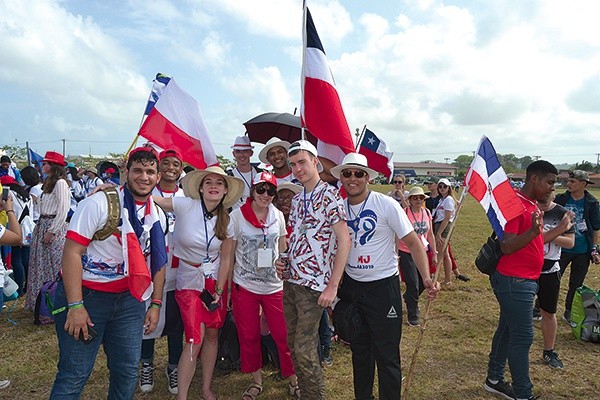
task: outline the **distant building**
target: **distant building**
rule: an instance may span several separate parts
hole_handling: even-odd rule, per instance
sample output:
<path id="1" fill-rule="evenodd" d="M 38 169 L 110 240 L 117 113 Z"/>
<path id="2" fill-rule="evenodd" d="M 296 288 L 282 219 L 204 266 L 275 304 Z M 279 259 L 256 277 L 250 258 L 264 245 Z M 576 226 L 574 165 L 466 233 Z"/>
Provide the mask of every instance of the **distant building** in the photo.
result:
<path id="1" fill-rule="evenodd" d="M 444 177 L 455 177 L 457 173 L 457 167 L 450 164 L 442 163 L 421 163 L 399 162 L 394 162 L 394 175 L 399 174 L 403 174 L 408 177 L 427 177 L 431 176 Z"/>

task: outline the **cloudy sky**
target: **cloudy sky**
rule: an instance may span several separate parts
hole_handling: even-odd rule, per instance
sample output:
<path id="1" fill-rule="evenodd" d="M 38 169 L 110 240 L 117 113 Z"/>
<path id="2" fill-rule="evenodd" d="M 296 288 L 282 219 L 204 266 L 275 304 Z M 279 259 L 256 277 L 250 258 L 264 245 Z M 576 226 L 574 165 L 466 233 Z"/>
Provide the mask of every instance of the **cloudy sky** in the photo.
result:
<path id="1" fill-rule="evenodd" d="M 538 156 L 556 163 L 586 161 L 596 162 L 600 147 L 600 4 L 594 0 L 476 0 L 466 1 L 408 0 L 310 0 L 309 5 L 330 64 L 351 130 L 366 125 L 386 141 L 395 153 L 395 161 L 448 160 L 474 151 L 483 133 L 491 139 L 499 153 Z M 244 133 L 242 123 L 263 112 L 292 112 L 300 105 L 301 35 L 301 0 L 27 0 L 0 0 L 0 145 L 29 143 L 35 151 L 61 150 L 64 138 L 68 155 L 124 152 L 136 134 L 155 73 L 161 72 L 171 76 L 200 103 L 217 154 L 231 158 L 230 147 L 235 137 Z"/>

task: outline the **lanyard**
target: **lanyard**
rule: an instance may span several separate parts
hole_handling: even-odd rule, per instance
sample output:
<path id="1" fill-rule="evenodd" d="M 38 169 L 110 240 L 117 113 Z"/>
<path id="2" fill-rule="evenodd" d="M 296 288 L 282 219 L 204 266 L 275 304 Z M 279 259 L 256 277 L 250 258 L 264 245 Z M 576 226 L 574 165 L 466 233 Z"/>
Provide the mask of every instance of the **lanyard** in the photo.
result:
<path id="1" fill-rule="evenodd" d="M 307 202 L 306 197 L 306 188 L 304 188 L 303 196 L 303 207 L 304 205 L 303 212 L 303 221 L 304 221 L 307 214 L 307 203 L 308 203 L 310 203 L 313 210 L 314 211 L 313 201 L 313 197 L 317 188 L 321 182 L 320 178 L 317 183 L 311 192 L 310 198 L 309 198 L 308 202 Z"/>
<path id="2" fill-rule="evenodd" d="M 354 236 L 354 247 L 358 246 L 357 245 L 357 239 L 359 227 L 360 220 L 360 216 L 362 213 L 368 201 L 371 192 L 369 190 L 369 192 L 367 196 L 359 210 L 359 212 L 354 214 L 357 218 L 351 219 L 352 223 L 351 224 L 353 229 L 352 229 Z M 353 213 L 349 203 L 347 198 L 347 200 L 346 200 L 350 218 L 352 218 Z"/>
<path id="3" fill-rule="evenodd" d="M 210 260 L 209 254 L 210 246 L 212 242 L 212 241 L 215 237 L 215 236 L 214 232 L 212 236 L 209 240 L 208 233 L 207 222 L 206 213 L 204 212 L 203 213 L 203 219 L 205 231 L 206 249 L 206 253 L 205 262 L 209 262 L 207 261 Z M 203 207 L 203 211 L 204 211 L 204 205 Z"/>
<path id="4" fill-rule="evenodd" d="M 251 184 L 249 183 L 248 182 L 244 176 L 243 173 L 242 174 L 236 166 L 236 169 L 238 173 L 241 177 L 245 183 L 248 188 L 251 188 Z M 254 181 L 253 180 L 253 176 L 252 171 L 253 173 L 253 169 L 251 166 L 250 175 L 250 182 Z"/>
<path id="5" fill-rule="evenodd" d="M 161 185 L 156 185 L 156 188 L 159 192 L 161 196 L 161 197 L 165 197 L 163 193 L 163 191 L 160 186 Z M 174 197 L 176 192 L 177 192 L 179 188 L 176 184 L 175 189 L 172 193 L 173 193 L 173 196 L 171 197 Z"/>
<path id="6" fill-rule="evenodd" d="M 424 220 L 424 211 L 422 208 L 420 213 L 421 215 L 421 219 L 420 223 L 422 227 L 422 225 Z M 408 207 L 413 217 L 413 219 L 416 223 L 417 222 L 416 217 L 411 207 Z"/>

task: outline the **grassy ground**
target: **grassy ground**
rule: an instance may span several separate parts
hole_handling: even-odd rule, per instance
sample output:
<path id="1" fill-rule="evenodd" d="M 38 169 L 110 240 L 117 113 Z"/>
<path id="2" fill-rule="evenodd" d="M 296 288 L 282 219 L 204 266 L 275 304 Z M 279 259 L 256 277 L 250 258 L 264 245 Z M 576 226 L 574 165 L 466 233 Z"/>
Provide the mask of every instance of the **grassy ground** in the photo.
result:
<path id="1" fill-rule="evenodd" d="M 466 284 L 456 280 L 450 288 L 443 291 L 432 306 L 429 321 L 420 350 L 410 390 L 410 399 L 478 399 L 495 398 L 482 390 L 491 338 L 498 318 L 498 307 L 485 276 L 475 269 L 473 262 L 476 252 L 491 230 L 482 209 L 472 198 L 468 197 L 461 213 L 451 242 L 462 273 L 469 275 L 473 279 Z M 0 392 L 0 399 L 44 399 L 48 397 L 56 370 L 57 350 L 54 326 L 33 326 L 31 314 L 22 309 L 22 301 L 10 317 L 18 323 L 14 326 L 7 321 L 4 312 L 0 320 L 0 379 L 12 379 L 12 386 Z M 568 326 L 560 320 L 556 348 L 566 366 L 562 371 L 554 370 L 542 363 L 541 356 L 543 347 L 539 322 L 535 322 L 535 340 L 531 350 L 531 373 L 535 393 L 541 395 L 544 400 L 598 398 L 600 391 L 600 381 L 597 377 L 597 364 L 600 354 L 600 346 L 575 341 Z M 334 365 L 325 371 L 328 398 L 346 400 L 353 399 L 350 349 L 336 342 L 333 349 Z M 214 387 L 220 399 L 239 399 L 250 379 L 248 375 L 234 374 L 215 378 Z M 106 397 L 108 376 L 104 354 L 100 352 L 95 369 L 86 387 L 83 399 L 100 399 Z M 155 391 L 149 395 L 136 394 L 136 399 L 169 399 L 164 372 L 166 361 L 166 339 L 157 342 L 156 365 L 157 369 Z M 414 350 L 419 328 L 412 328 L 404 325 L 401 350 L 405 375 Z M 265 390 L 259 399 L 286 399 L 286 384 L 267 377 L 264 382 Z M 600 289 L 600 266 L 592 266 L 586 280 L 587 286 Z M 200 399 L 200 371 L 193 381 L 190 398 Z M 558 316 L 563 314 L 565 292 L 563 288 L 559 302 Z M 420 307 L 424 312 L 425 300 Z M 384 191 L 385 186 L 376 189 Z"/>

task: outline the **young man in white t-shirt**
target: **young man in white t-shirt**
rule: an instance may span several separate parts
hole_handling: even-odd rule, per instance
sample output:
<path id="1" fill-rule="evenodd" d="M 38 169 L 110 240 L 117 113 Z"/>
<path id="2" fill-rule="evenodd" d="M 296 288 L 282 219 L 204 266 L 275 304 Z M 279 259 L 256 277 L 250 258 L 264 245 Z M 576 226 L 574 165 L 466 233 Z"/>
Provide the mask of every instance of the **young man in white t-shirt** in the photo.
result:
<path id="1" fill-rule="evenodd" d="M 356 153 L 347 154 L 341 164 L 331 169 L 331 174 L 341 181 L 347 196 L 347 228 L 351 238 L 350 253 L 339 295 L 340 299 L 357 302 L 364 326 L 360 333 L 351 343 L 355 399 L 373 399 L 375 362 L 377 366 L 379 387 L 379 400 L 399 400 L 401 391 L 400 345 L 402 318 L 402 304 L 395 239 L 399 238 L 408 246 L 430 298 L 435 297 L 439 290 L 439 283 L 434 284 L 429 275 L 428 259 L 421 242 L 404 211 L 396 200 L 389 196 L 368 190 L 368 182 L 378 176 L 377 172 L 368 167 L 366 156 Z"/>
<path id="2" fill-rule="evenodd" d="M 70 223 L 62 259 L 62 276 L 55 293 L 55 308 L 64 310 L 56 315 L 56 329 L 59 347 L 58 370 L 50 398 L 55 399 L 79 398 L 84 386 L 92 371 L 101 342 L 107 357 L 110 379 L 107 398 L 132 399 L 135 392 L 143 333 L 152 333 L 159 319 L 167 257 L 164 233 L 167 227 L 165 215 L 153 203 L 150 195 L 159 178 L 157 154 L 152 148 L 142 147 L 130 151 L 125 177 L 126 185 L 118 189 L 120 209 L 120 228 L 104 240 L 94 240 L 94 235 L 104 228 L 109 215 L 109 203 L 104 193 L 96 193 L 80 203 Z M 152 300 L 147 310 L 145 301 L 149 296 Z"/>
<path id="3" fill-rule="evenodd" d="M 288 331 L 288 342 L 298 377 L 302 398 L 317 399 L 325 399 L 325 387 L 323 373 L 317 352 L 318 340 L 317 334 L 323 308 L 331 306 L 337 294 L 337 289 L 345 267 L 350 245 L 349 236 L 345 222 L 346 216 L 343 203 L 336 188 L 322 181 L 319 177 L 320 164 L 316 148 L 309 141 L 301 140 L 293 143 L 288 149 L 288 159 L 294 176 L 304 186 L 304 190 L 293 198 L 289 221 L 292 229 L 288 253 L 290 261 L 291 278 L 284 283 L 284 309 Z"/>
<path id="4" fill-rule="evenodd" d="M 232 145 L 232 154 L 236 162 L 236 166 L 232 170 L 232 176 L 241 179 L 244 183 L 244 191 L 238 203 L 234 204 L 233 209 L 238 208 L 245 203 L 246 199 L 249 197 L 250 191 L 254 177 L 258 174 L 258 170 L 251 165 L 250 160 L 253 154 L 253 150 L 254 146 L 251 143 L 249 137 L 245 136 L 236 137 L 233 147 Z"/>
<path id="5" fill-rule="evenodd" d="M 152 333 L 144 336 L 140 358 L 141 366 L 139 386 L 143 393 L 152 392 L 154 385 L 154 367 L 153 363 L 154 355 L 155 339 L 166 333 L 168 344 L 168 363 L 165 373 L 168 379 L 167 386 L 170 393 L 176 395 L 178 391 L 178 374 L 177 367 L 183 348 L 183 329 L 172 332 L 171 327 L 165 327 L 167 311 L 171 322 L 177 321 L 174 316 L 179 315 L 179 309 L 174 297 L 177 269 L 172 269 L 172 258 L 173 254 L 172 239 L 173 230 L 175 225 L 175 212 L 166 212 L 169 233 L 166 237 L 166 242 L 169 254 L 165 275 L 165 283 L 163 291 L 163 306 L 160 311 L 161 317 L 156 330 Z M 183 170 L 183 162 L 181 154 L 177 151 L 172 149 L 166 149 L 159 154 L 159 165 L 160 179 L 152 192 L 153 196 L 169 198 L 184 196 L 183 191 L 179 186 L 179 180 Z"/>

